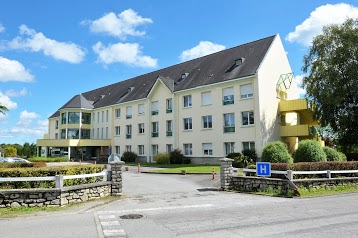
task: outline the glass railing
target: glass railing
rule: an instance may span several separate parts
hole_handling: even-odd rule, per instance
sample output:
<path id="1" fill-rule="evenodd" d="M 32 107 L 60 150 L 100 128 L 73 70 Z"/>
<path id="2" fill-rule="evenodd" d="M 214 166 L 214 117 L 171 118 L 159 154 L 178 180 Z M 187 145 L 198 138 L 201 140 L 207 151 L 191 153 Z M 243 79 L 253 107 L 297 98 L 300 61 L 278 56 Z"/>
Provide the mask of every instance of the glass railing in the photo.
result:
<path id="1" fill-rule="evenodd" d="M 152 111 L 152 115 L 158 115 L 159 113 L 159 111 L 157 109 L 156 111 Z"/>
<path id="2" fill-rule="evenodd" d="M 126 134 L 126 139 L 130 139 L 131 138 L 131 134 Z"/>
<path id="3" fill-rule="evenodd" d="M 166 134 L 168 136 L 172 136 L 172 131 L 167 131 Z"/>
<path id="4" fill-rule="evenodd" d="M 172 113 L 172 109 L 166 109 L 166 113 Z"/>
<path id="5" fill-rule="evenodd" d="M 158 137 L 159 135 L 159 133 L 157 132 L 152 132 L 152 137 Z"/>
<path id="6" fill-rule="evenodd" d="M 227 105 L 234 104 L 234 99 L 230 99 L 226 100 L 223 100 L 223 105 Z"/>
<path id="7" fill-rule="evenodd" d="M 228 133 L 235 132 L 235 126 L 224 126 L 224 133 Z"/>

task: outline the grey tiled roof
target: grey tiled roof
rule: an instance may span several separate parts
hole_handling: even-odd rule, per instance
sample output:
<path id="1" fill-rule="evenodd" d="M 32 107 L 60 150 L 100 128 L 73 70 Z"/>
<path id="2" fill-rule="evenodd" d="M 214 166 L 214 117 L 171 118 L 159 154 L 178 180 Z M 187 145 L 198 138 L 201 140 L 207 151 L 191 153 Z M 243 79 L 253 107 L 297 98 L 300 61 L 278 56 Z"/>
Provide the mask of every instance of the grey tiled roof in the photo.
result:
<path id="1" fill-rule="evenodd" d="M 276 35 L 248 43 L 205 56 L 168 67 L 142 75 L 123 81 L 82 93 L 82 96 L 88 101 L 93 102 L 93 108 L 99 108 L 125 102 L 146 98 L 158 77 L 163 81 L 170 90 L 174 92 L 197 87 L 244 77 L 254 75 L 273 41 Z M 71 108 L 70 105 L 78 105 L 74 102 L 76 96 L 60 108 Z M 242 58 L 244 59 L 240 66 L 235 66 L 235 60 Z M 57 112 L 50 117 L 55 117 L 60 114 Z M 186 74 L 185 79 L 181 80 L 182 74 Z"/>

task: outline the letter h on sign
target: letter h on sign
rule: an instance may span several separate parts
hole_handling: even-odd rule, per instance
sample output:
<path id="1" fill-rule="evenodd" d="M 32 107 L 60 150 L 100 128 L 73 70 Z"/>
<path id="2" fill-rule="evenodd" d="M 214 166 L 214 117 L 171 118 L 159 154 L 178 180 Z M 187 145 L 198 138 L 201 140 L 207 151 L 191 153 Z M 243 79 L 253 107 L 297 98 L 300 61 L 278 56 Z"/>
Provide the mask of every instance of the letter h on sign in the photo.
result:
<path id="1" fill-rule="evenodd" d="M 257 162 L 256 165 L 256 172 L 257 176 L 270 177 L 271 175 L 271 166 L 269 162 Z"/>

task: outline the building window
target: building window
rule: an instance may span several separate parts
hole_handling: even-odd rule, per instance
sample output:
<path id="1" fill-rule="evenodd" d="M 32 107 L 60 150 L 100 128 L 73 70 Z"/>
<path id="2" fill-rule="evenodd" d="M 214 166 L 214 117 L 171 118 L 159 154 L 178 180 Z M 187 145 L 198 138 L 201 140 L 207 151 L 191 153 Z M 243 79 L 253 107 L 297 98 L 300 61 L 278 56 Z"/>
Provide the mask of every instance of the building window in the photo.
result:
<path id="1" fill-rule="evenodd" d="M 82 113 L 82 120 L 81 120 L 83 124 L 91 124 L 91 114 L 89 113 Z"/>
<path id="2" fill-rule="evenodd" d="M 90 139 L 91 138 L 90 135 L 90 131 L 92 130 L 88 129 L 81 129 L 81 139 Z"/>
<path id="3" fill-rule="evenodd" d="M 166 135 L 168 136 L 172 136 L 172 120 L 167 120 L 166 123 Z"/>
<path id="4" fill-rule="evenodd" d="M 132 126 L 130 125 L 126 125 L 126 138 L 129 139 L 131 138 L 132 132 Z"/>
<path id="5" fill-rule="evenodd" d="M 100 112 L 97 112 L 97 123 L 101 122 L 100 121 Z"/>
<path id="6" fill-rule="evenodd" d="M 145 113 L 144 108 L 144 104 L 139 104 L 138 107 L 138 114 L 140 115 L 144 115 Z"/>
<path id="7" fill-rule="evenodd" d="M 100 139 L 100 135 L 99 128 L 97 128 L 97 139 Z"/>
<path id="8" fill-rule="evenodd" d="M 235 118 L 234 113 L 226 113 L 228 114 L 224 114 L 224 133 L 236 132 L 235 131 Z"/>
<path id="9" fill-rule="evenodd" d="M 78 112 L 69 112 L 68 115 L 68 124 L 79 124 L 80 120 L 80 113 Z"/>
<path id="10" fill-rule="evenodd" d="M 106 127 L 106 131 L 105 138 L 108 139 L 109 138 L 108 131 L 108 127 Z"/>
<path id="11" fill-rule="evenodd" d="M 166 113 L 172 113 L 172 98 L 170 98 L 166 100 Z"/>
<path id="12" fill-rule="evenodd" d="M 245 142 L 241 143 L 243 144 L 243 150 L 249 150 L 247 149 L 251 150 L 255 150 L 255 142 Z"/>
<path id="13" fill-rule="evenodd" d="M 131 145 L 126 145 L 125 148 L 126 153 L 127 152 L 131 152 Z"/>
<path id="14" fill-rule="evenodd" d="M 188 95 L 183 97 L 183 102 L 184 108 L 192 107 L 192 99 L 191 95 Z"/>
<path id="15" fill-rule="evenodd" d="M 79 139 L 79 129 L 68 129 L 67 134 L 67 139 Z"/>
<path id="16" fill-rule="evenodd" d="M 233 142 L 226 142 L 224 143 L 225 155 L 231 154 L 229 153 L 234 153 L 235 151 L 235 143 Z"/>
<path id="17" fill-rule="evenodd" d="M 66 139 L 66 131 L 67 130 L 63 129 L 61 131 L 61 139 Z"/>
<path id="18" fill-rule="evenodd" d="M 95 139 L 95 129 L 92 129 L 92 137 L 90 138 Z"/>
<path id="19" fill-rule="evenodd" d="M 115 109 L 115 114 L 116 118 L 120 118 L 121 114 L 121 110 L 119 109 Z"/>
<path id="20" fill-rule="evenodd" d="M 152 153 L 153 157 L 158 154 L 158 145 L 154 144 L 152 146 Z"/>
<path id="21" fill-rule="evenodd" d="M 138 133 L 140 134 L 144 134 L 145 130 L 144 123 L 139 123 L 138 126 Z"/>
<path id="22" fill-rule="evenodd" d="M 204 105 L 210 105 L 212 103 L 211 100 L 212 102 L 211 97 L 211 92 L 209 91 L 210 92 L 205 92 L 201 93 L 201 104 Z"/>
<path id="23" fill-rule="evenodd" d="M 104 139 L 104 128 L 102 126 L 101 131 L 101 139 Z"/>
<path id="24" fill-rule="evenodd" d="M 210 115 L 208 116 L 203 116 L 202 119 L 203 124 L 203 128 L 206 129 L 212 128 L 212 116 Z"/>
<path id="25" fill-rule="evenodd" d="M 159 113 L 159 105 L 158 101 L 154 101 L 156 102 L 152 102 L 152 115 L 158 115 Z"/>
<path id="26" fill-rule="evenodd" d="M 102 121 L 101 119 L 102 123 L 104 123 L 104 111 L 101 112 L 102 117 Z"/>
<path id="27" fill-rule="evenodd" d="M 228 87 L 230 88 L 224 88 L 223 91 L 223 105 L 227 105 L 234 104 L 234 91 L 233 87 Z"/>
<path id="28" fill-rule="evenodd" d="M 61 124 L 66 124 L 67 122 L 67 118 L 66 120 L 67 116 L 66 118 L 66 113 L 62 113 L 61 116 Z"/>
<path id="29" fill-rule="evenodd" d="M 115 152 L 116 154 L 120 154 L 120 146 L 115 146 Z"/>
<path id="30" fill-rule="evenodd" d="M 144 145 L 138 145 L 138 155 L 144 155 L 145 151 L 144 153 Z"/>
<path id="31" fill-rule="evenodd" d="M 152 137 L 158 137 L 159 135 L 159 123 L 157 122 L 152 122 Z"/>
<path id="32" fill-rule="evenodd" d="M 190 144 L 186 144 L 182 145 L 184 146 L 184 155 L 192 155 L 192 144 L 191 143 Z"/>
<path id="33" fill-rule="evenodd" d="M 109 112 L 110 111 L 106 110 L 106 122 L 108 122 Z"/>
<path id="34" fill-rule="evenodd" d="M 58 133 L 55 133 L 55 139 L 58 139 Z"/>
<path id="35" fill-rule="evenodd" d="M 93 113 L 92 116 L 93 116 L 92 118 L 93 124 L 95 121 L 95 113 Z"/>
<path id="36" fill-rule="evenodd" d="M 132 108 L 133 107 L 129 106 L 127 107 L 126 108 L 126 119 L 128 119 L 132 118 Z"/>
<path id="37" fill-rule="evenodd" d="M 115 134 L 116 136 L 120 136 L 120 126 L 116 126 L 115 129 Z"/>
<path id="38" fill-rule="evenodd" d="M 60 121 L 56 120 L 55 129 L 58 129 L 59 125 L 59 122 Z"/>
<path id="39" fill-rule="evenodd" d="M 254 112 L 250 111 L 251 112 L 242 112 L 242 125 L 254 125 Z"/>
<path id="40" fill-rule="evenodd" d="M 173 145 L 171 144 L 167 144 L 166 147 L 166 153 L 169 154 L 173 151 Z"/>
<path id="41" fill-rule="evenodd" d="M 252 84 L 244 84 L 246 85 L 241 85 L 240 87 L 241 99 L 252 98 L 253 96 L 253 89 Z"/>
<path id="42" fill-rule="evenodd" d="M 206 155 L 211 155 L 213 154 L 212 147 L 212 143 L 204 143 L 202 144 L 203 154 Z"/>
<path id="43" fill-rule="evenodd" d="M 184 130 L 192 130 L 192 118 L 185 118 L 183 119 L 184 123 Z"/>

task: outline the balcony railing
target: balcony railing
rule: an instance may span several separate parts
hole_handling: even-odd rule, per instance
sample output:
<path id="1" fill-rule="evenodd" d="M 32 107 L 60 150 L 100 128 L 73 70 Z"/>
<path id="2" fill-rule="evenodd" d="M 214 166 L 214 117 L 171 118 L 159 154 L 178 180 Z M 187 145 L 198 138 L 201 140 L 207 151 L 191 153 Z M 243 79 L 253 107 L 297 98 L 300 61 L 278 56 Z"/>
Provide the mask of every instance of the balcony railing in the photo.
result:
<path id="1" fill-rule="evenodd" d="M 172 113 L 172 109 L 170 108 L 171 109 L 166 109 L 166 113 Z"/>
<path id="2" fill-rule="evenodd" d="M 223 105 L 227 105 L 234 104 L 234 99 L 230 99 L 226 100 L 223 100 Z"/>
<path id="3" fill-rule="evenodd" d="M 158 137 L 159 135 L 159 133 L 157 132 L 152 132 L 152 137 Z"/>
<path id="4" fill-rule="evenodd" d="M 133 136 L 131 134 L 126 134 L 126 139 L 129 139 Z"/>
<path id="5" fill-rule="evenodd" d="M 132 115 L 126 115 L 126 119 L 131 119 L 132 117 Z"/>
<path id="6" fill-rule="evenodd" d="M 172 131 L 167 131 L 166 134 L 168 136 L 172 136 Z"/>
<path id="7" fill-rule="evenodd" d="M 224 133 L 230 133 L 235 132 L 235 126 L 224 126 Z"/>
<path id="8" fill-rule="evenodd" d="M 157 109 L 156 111 L 152 111 L 152 115 L 158 115 L 159 113 L 159 111 Z"/>

